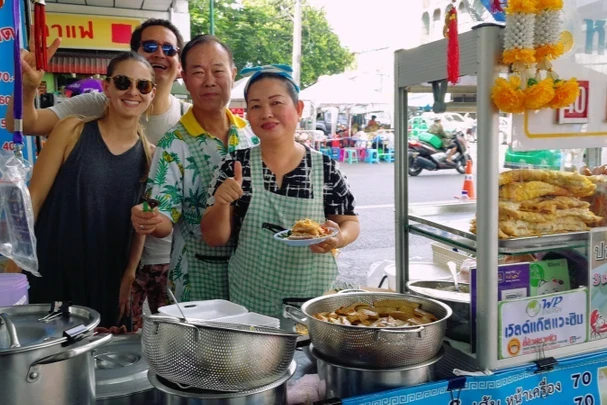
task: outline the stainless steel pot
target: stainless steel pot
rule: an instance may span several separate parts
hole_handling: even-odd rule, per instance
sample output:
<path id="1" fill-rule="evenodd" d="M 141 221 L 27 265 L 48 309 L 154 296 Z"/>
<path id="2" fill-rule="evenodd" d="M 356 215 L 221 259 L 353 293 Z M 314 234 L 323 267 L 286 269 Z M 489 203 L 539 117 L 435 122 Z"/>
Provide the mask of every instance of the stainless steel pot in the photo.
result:
<path id="1" fill-rule="evenodd" d="M 311 353 L 317 360 L 317 367 L 319 378 L 326 388 L 326 398 L 336 397 L 340 399 L 375 393 L 397 388 L 409 387 L 432 381 L 434 377 L 435 364 L 442 358 L 442 352 L 433 358 L 420 364 L 401 368 L 381 369 L 367 369 L 342 366 L 325 360 L 317 351 L 312 348 Z"/>
<path id="2" fill-rule="evenodd" d="M 404 367 L 424 362 L 436 356 L 442 346 L 446 328 L 446 321 L 453 313 L 448 306 L 438 301 L 406 294 L 386 293 L 355 292 L 318 297 L 305 303 L 300 310 L 292 306 L 285 306 L 285 315 L 299 322 L 307 325 L 311 340 L 318 352 L 328 360 L 349 366 L 380 369 L 398 367 Z M 341 307 L 360 302 L 371 304 L 376 301 L 386 299 L 404 299 L 421 304 L 422 309 L 435 315 L 439 320 L 425 325 L 389 328 L 363 327 L 333 324 L 316 319 L 312 315 L 321 312 L 331 312 Z"/>
<path id="3" fill-rule="evenodd" d="M 126 335 L 114 336 L 112 342 L 96 350 L 95 355 L 96 405 L 145 405 L 159 403 L 163 394 L 152 386 L 147 377 L 148 364 L 141 352 L 141 335 Z"/>
<path id="4" fill-rule="evenodd" d="M 99 323 L 100 318 L 97 312 L 86 307 L 72 306 L 63 313 L 59 311 L 55 316 L 49 314 L 50 304 L 38 304 L 0 308 L 2 321 L 0 327 L 0 391 L 3 405 L 39 404 L 52 405 L 94 405 L 95 399 L 94 359 L 91 351 L 112 340 L 112 334 L 91 336 L 92 331 Z"/>
<path id="5" fill-rule="evenodd" d="M 292 377 L 296 370 L 297 366 L 295 361 L 292 361 L 288 369 L 283 376 L 271 384 L 252 390 L 232 393 L 207 391 L 196 389 L 181 389 L 178 385 L 163 379 L 150 371 L 148 377 L 153 386 L 164 393 L 165 397 L 164 401 L 155 403 L 159 405 L 270 405 L 279 405 L 287 403 L 287 382 Z"/>
<path id="6" fill-rule="evenodd" d="M 445 291 L 444 289 L 454 287 L 454 283 L 450 281 L 421 280 L 407 282 L 407 286 L 411 293 L 426 298 L 434 299 L 444 303 L 452 309 L 453 313 L 451 317 L 447 320 L 447 327 L 446 336 L 452 339 L 463 342 L 470 343 L 470 296 L 468 283 L 458 283 L 461 287 L 468 288 L 468 293 L 460 292 Z"/>

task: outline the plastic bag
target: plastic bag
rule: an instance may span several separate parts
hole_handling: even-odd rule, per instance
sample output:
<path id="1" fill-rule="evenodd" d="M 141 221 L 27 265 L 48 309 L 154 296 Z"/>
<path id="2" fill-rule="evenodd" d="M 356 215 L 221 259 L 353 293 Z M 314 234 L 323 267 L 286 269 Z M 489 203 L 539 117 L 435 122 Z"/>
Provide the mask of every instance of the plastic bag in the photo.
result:
<path id="1" fill-rule="evenodd" d="M 36 254 L 36 240 L 34 232 L 34 216 L 31 198 L 26 182 L 31 168 L 15 156 L 11 151 L 0 150 L 0 254 L 12 260 L 22 269 L 31 273 L 36 276 L 41 276 L 38 272 L 38 262 Z"/>

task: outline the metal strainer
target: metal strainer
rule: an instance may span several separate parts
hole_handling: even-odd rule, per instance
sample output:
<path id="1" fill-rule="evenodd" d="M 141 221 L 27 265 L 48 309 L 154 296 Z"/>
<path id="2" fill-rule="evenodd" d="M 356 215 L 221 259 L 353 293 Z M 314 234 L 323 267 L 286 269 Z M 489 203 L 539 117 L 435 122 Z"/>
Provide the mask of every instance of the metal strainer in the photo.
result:
<path id="1" fill-rule="evenodd" d="M 172 382 L 199 389 L 234 392 L 253 389 L 272 383 L 283 376 L 293 359 L 298 335 L 273 328 L 190 320 L 186 323 L 176 318 L 158 315 L 149 315 L 144 312 L 144 319 L 142 337 L 142 351 L 147 360 L 152 371 Z"/>
<path id="2" fill-rule="evenodd" d="M 354 293 L 337 294 L 319 297 L 306 302 L 301 309 L 285 305 L 285 316 L 307 325 L 310 337 L 316 351 L 328 360 L 344 366 L 353 366 L 370 369 L 383 369 L 409 366 L 426 361 L 434 357 L 441 349 L 445 335 L 447 319 L 453 314 L 450 307 L 438 301 L 406 294 L 386 293 L 354 292 Z M 412 302 L 420 303 L 423 310 L 431 313 L 437 317 L 438 321 L 420 326 L 414 326 L 387 328 L 352 326 L 333 324 L 316 319 L 312 315 L 322 312 L 332 312 L 341 307 L 359 302 L 371 304 L 385 299 L 405 299 Z"/>

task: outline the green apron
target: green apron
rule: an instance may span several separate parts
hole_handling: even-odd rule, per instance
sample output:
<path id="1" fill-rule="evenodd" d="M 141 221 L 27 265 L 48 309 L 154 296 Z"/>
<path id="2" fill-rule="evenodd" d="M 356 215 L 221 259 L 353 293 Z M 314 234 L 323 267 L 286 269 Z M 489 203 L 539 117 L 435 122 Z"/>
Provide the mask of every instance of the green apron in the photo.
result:
<path id="1" fill-rule="evenodd" d="M 228 261 L 235 247 L 231 244 L 220 247 L 211 247 L 187 229 L 186 220 L 176 223 L 185 239 L 186 247 L 186 258 L 188 262 L 187 287 L 187 298 L 191 301 L 219 299 L 229 299 L 228 276 Z M 217 167 L 206 159 L 194 136 L 184 135 L 183 138 L 199 171 L 201 178 L 201 184 L 209 186 Z M 238 143 L 238 133 L 236 127 L 232 126 L 230 130 L 228 152 L 233 151 Z M 200 217 L 204 212 L 206 202 L 206 197 L 201 210 Z M 236 143 L 232 140 L 235 133 Z"/>
<path id="2" fill-rule="evenodd" d="M 252 198 L 240 232 L 238 245 L 229 264 L 230 300 L 246 307 L 250 311 L 276 317 L 282 315 L 282 298 L 300 298 L 315 297 L 321 295 L 333 286 L 337 275 L 337 265 L 334 257 L 331 253 L 321 254 L 312 253 L 308 247 L 291 247 L 273 238 L 273 234 L 261 226 L 265 223 L 275 224 L 290 229 L 297 220 L 309 218 L 321 223 L 325 222 L 323 190 L 324 185 L 323 156 L 318 152 L 311 150 L 312 160 L 311 176 L 313 199 L 303 199 L 279 195 L 266 190 L 264 186 L 262 157 L 260 147 L 251 148 L 250 161 L 252 185 Z"/>

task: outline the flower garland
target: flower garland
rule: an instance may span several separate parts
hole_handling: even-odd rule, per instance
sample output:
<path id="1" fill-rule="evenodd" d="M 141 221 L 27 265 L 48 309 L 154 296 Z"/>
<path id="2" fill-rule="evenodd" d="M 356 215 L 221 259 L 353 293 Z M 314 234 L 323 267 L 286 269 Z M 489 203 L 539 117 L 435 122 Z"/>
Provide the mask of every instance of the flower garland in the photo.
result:
<path id="1" fill-rule="evenodd" d="M 535 47 L 537 63 L 536 80 L 541 80 L 542 74 L 542 70 L 546 72 L 543 82 L 550 83 L 553 89 L 553 96 L 543 104 L 538 103 L 539 106 L 534 109 L 545 108 L 550 108 L 554 109 L 563 108 L 573 103 L 577 99 L 579 91 L 578 84 L 576 79 L 570 79 L 566 81 L 561 80 L 558 75 L 552 69 L 552 65 L 551 61 L 558 59 L 564 52 L 564 44 L 561 39 L 562 35 L 562 22 L 561 15 L 563 7 L 563 0 L 537 0 L 538 4 L 538 12 L 535 23 Z"/>
<path id="2" fill-rule="evenodd" d="M 564 52 L 564 48 L 563 44 L 560 40 L 562 23 L 560 16 L 563 6 L 563 0 L 537 0 L 538 4 L 538 11 L 535 21 L 535 36 L 534 41 L 537 63 L 537 70 L 536 79 L 540 80 L 540 72 L 543 70 L 548 72 L 548 76 L 552 76 L 552 66 L 550 61 L 559 58 Z"/>
<path id="3" fill-rule="evenodd" d="M 561 36 L 563 0 L 510 0 L 506 9 L 506 23 L 503 58 L 503 62 L 511 66 L 513 72 L 508 79 L 498 78 L 492 90 L 492 98 L 501 111 L 511 113 L 522 113 L 526 110 L 536 110 L 544 108 L 564 108 L 576 100 L 579 92 L 577 79 L 561 80 L 553 70 L 551 62 L 561 56 L 565 52 Z M 534 77 L 530 77 L 530 68 L 536 62 L 536 73 Z"/>
<path id="4" fill-rule="evenodd" d="M 525 111 L 525 94 L 523 90 L 527 87 L 527 83 L 531 66 L 535 61 L 534 35 L 536 4 L 536 0 L 510 0 L 505 10 L 506 14 L 506 26 L 504 40 L 503 62 L 512 66 L 512 73 L 508 79 L 498 78 L 492 91 L 492 98 L 501 111 L 512 113 L 521 113 Z"/>

